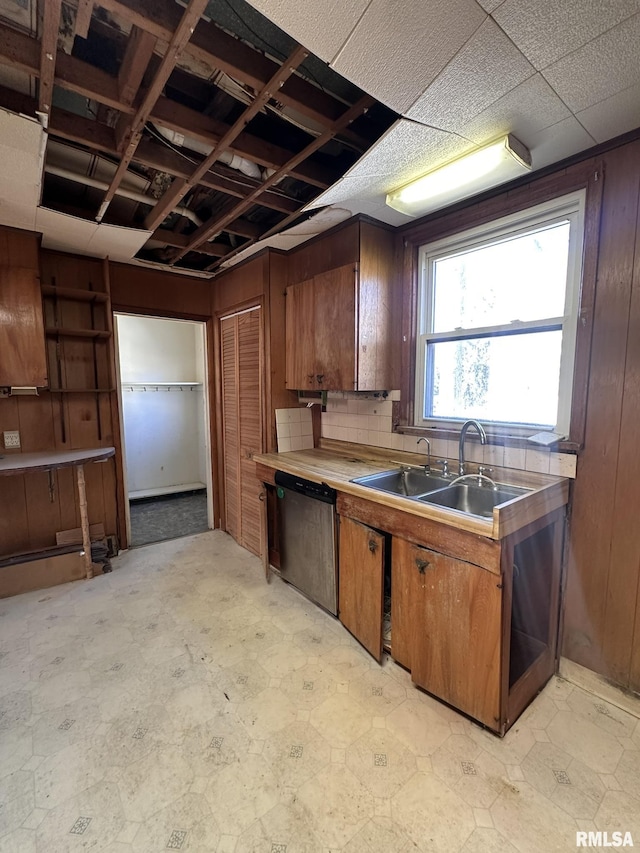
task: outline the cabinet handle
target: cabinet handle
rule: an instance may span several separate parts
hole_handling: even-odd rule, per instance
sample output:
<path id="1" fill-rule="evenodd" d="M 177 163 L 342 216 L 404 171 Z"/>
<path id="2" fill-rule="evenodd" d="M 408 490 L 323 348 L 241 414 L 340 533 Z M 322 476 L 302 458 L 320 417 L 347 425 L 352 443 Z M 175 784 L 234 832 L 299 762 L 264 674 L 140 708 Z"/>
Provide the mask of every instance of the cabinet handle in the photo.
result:
<path id="1" fill-rule="evenodd" d="M 312 382 L 314 378 L 314 375 L 312 374 L 308 374 L 307 377 L 310 382 Z"/>
<path id="2" fill-rule="evenodd" d="M 266 496 L 265 492 L 260 492 L 260 493 L 258 496 L 259 500 L 263 502 L 266 500 Z"/>
<path id="3" fill-rule="evenodd" d="M 370 552 L 374 555 L 378 547 L 376 541 L 372 539 L 370 539 L 368 543 L 368 547 Z"/>
<path id="4" fill-rule="evenodd" d="M 419 572 L 422 574 L 424 574 L 426 568 L 428 568 L 430 564 L 429 561 L 423 560 L 417 557 L 415 561 Z"/>
<path id="5" fill-rule="evenodd" d="M 318 383 L 320 384 L 323 382 L 324 378 L 324 374 L 317 374 L 316 377 Z"/>

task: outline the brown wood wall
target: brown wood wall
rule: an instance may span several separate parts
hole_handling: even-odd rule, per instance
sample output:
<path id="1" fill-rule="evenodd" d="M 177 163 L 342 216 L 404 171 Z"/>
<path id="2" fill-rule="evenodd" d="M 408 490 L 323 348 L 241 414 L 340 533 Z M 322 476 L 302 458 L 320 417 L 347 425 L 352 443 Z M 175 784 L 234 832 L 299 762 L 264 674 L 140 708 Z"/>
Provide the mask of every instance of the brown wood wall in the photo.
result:
<path id="1" fill-rule="evenodd" d="M 0 430 L 20 430 L 21 452 L 79 449 L 114 445 L 110 396 L 80 393 L 64 395 L 41 391 L 38 397 L 11 397 L 0 400 Z M 0 556 L 55 546 L 55 532 L 80 526 L 80 516 L 73 469 L 68 468 L 53 472 L 50 479 L 46 472 L 2 477 L 0 484 Z M 90 523 L 103 522 L 106 534 L 119 534 L 116 494 L 116 469 L 114 459 L 84 466 Z M 103 262 L 43 250 L 40 254 L 40 272 L 44 283 L 49 285 L 55 277 L 59 286 L 104 290 Z M 69 339 L 62 343 L 62 369 L 70 383 L 88 381 L 94 387 L 93 350 L 90 342 Z M 55 381 L 55 370 L 50 369 L 50 382 Z M 38 264 L 37 242 L 33 263 Z M 87 305 L 78 305 L 75 310 L 85 310 Z M 66 322 L 70 325 L 74 322 L 69 315 Z M 67 311 L 73 311 L 75 306 L 67 306 Z M 35 235 L 28 235 L 29 239 L 35 240 Z M 12 237 L 15 248 L 17 237 Z"/>
<path id="2" fill-rule="evenodd" d="M 640 417 L 640 141 L 635 141 L 604 155 L 604 181 L 586 414 L 584 448 L 578 459 L 578 472 L 573 494 L 568 547 L 562 654 L 620 684 L 640 692 L 640 469 L 638 430 Z"/>
<path id="3" fill-rule="evenodd" d="M 581 367 L 578 371 L 576 394 L 581 401 L 584 437 L 574 488 L 567 546 L 562 654 L 624 686 L 640 691 L 640 526 L 637 521 L 640 504 L 640 456 L 637 437 L 640 412 L 640 141 L 633 141 L 584 162 L 577 171 L 593 174 L 600 169 L 601 208 L 588 227 L 585 254 L 595 286 L 586 306 Z M 286 255 L 271 250 L 238 265 L 211 282 L 116 264 L 109 265 L 113 303 L 119 310 L 209 320 L 213 410 L 219 402 L 213 377 L 217 350 L 217 316 L 251 302 L 264 306 L 265 376 L 267 449 L 275 448 L 274 407 L 296 405 L 296 397 L 284 387 L 284 291 L 287 285 L 358 258 L 358 227 L 351 222 L 342 229 Z M 0 540 L 2 553 L 52 544 L 56 530 L 80 525 L 70 473 L 60 471 L 53 502 L 49 501 L 47 476 L 4 478 L 0 495 Z M 96 435 L 95 402 L 76 400 L 68 412 L 70 428 L 66 443 L 61 438 L 61 408 L 54 395 L 43 393 L 40 397 L 0 400 L 0 430 L 21 429 L 24 451 L 114 443 L 117 437 L 107 427 L 101 439 Z M 568 190 L 578 181 L 570 170 L 561 169 L 514 192 L 498 195 L 484 203 L 403 232 L 400 239 L 417 240 L 429 233 L 453 232 L 471 218 L 477 223 Z M 115 467 L 113 463 L 86 466 L 92 522 L 103 521 L 108 532 L 116 530 Z M 405 253 L 402 293 L 406 293 L 414 276 L 413 255 Z M 403 343 L 399 360 L 403 377 L 410 376 L 410 354 Z M 94 262 L 75 258 L 78 280 L 83 280 Z M 410 310 L 405 309 L 402 334 L 410 333 Z M 55 254 L 42 252 L 43 269 L 47 269 L 47 258 Z M 220 463 L 213 457 L 216 474 Z"/>

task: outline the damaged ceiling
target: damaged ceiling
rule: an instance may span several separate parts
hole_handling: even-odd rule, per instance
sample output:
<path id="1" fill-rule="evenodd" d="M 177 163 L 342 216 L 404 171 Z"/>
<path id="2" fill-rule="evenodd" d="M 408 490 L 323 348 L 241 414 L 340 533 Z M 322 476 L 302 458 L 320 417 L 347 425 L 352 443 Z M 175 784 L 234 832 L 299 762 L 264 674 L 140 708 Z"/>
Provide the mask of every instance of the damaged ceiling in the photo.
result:
<path id="1" fill-rule="evenodd" d="M 40 207 L 89 223 L 138 229 L 141 243 L 136 258 L 180 270 L 212 273 L 255 244 L 297 224 L 308 218 L 301 210 L 338 181 L 395 122 L 396 114 L 328 67 L 243 0 L 192 0 L 183 4 L 167 0 L 0 0 L 0 107 L 31 117 L 38 116 L 47 130 Z"/>

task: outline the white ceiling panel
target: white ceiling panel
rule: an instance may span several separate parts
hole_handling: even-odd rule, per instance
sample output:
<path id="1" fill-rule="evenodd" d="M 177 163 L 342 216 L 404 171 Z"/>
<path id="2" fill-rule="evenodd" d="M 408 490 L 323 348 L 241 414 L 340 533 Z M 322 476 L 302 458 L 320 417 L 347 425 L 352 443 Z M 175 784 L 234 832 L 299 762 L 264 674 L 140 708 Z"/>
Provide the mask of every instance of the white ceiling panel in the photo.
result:
<path id="1" fill-rule="evenodd" d="M 390 107 L 400 113 L 404 113 L 486 19 L 486 15 L 475 0 L 373 0 L 331 67 Z"/>
<path id="2" fill-rule="evenodd" d="M 576 114 L 576 117 L 597 142 L 603 142 L 610 138 L 630 131 L 640 126 L 640 86 L 636 85 L 622 91 L 602 102 Z"/>
<path id="3" fill-rule="evenodd" d="M 640 85 L 640 14 L 627 20 L 545 69 L 543 73 L 547 80 L 574 113 L 581 111 L 633 85 Z"/>
<path id="4" fill-rule="evenodd" d="M 575 117 L 570 116 L 552 127 L 543 129 L 529 138 L 527 142 L 532 154 L 532 158 L 536 169 L 552 164 L 594 145 L 595 141 L 585 130 Z"/>
<path id="5" fill-rule="evenodd" d="M 476 115 L 534 74 L 534 69 L 492 19 L 487 20 L 424 93 L 406 113 L 409 117 L 436 127 L 457 132 Z"/>
<path id="6" fill-rule="evenodd" d="M 460 129 L 461 133 L 467 138 L 478 144 L 485 142 L 504 134 L 511 132 L 526 145 L 530 136 L 545 128 L 555 124 L 570 115 L 570 111 L 540 74 L 536 74 L 495 102 Z"/>
<path id="7" fill-rule="evenodd" d="M 382 194 L 377 201 L 354 200 L 351 205 L 353 215 L 360 213 L 395 227 L 407 225 L 413 218 L 392 209 L 384 203 L 384 197 Z"/>
<path id="8" fill-rule="evenodd" d="M 31 230 L 35 230 L 35 221 L 37 198 L 40 189 L 20 182 L 3 179 L 2 184 L 2 193 L 0 197 L 0 225 Z"/>
<path id="9" fill-rule="evenodd" d="M 129 260 L 140 250 L 154 232 L 142 230 L 126 228 L 108 224 L 100 223 L 87 244 L 87 249 L 91 255 L 98 257 L 109 257 L 114 260 Z"/>
<path id="10" fill-rule="evenodd" d="M 251 5 L 323 60 L 331 62 L 355 26 L 371 0 L 350 0 L 346 3 L 341 0 L 316 0 L 312 3 L 303 4 L 296 0 L 249 0 Z"/>
<path id="11" fill-rule="evenodd" d="M 386 193 L 397 185 L 393 176 L 383 176 L 373 177 L 369 176 L 353 177 L 345 176 L 335 184 L 307 205 L 304 209 L 307 210 L 331 204 L 341 204 L 355 198 L 360 199 L 370 199 L 378 197 Z"/>
<path id="12" fill-rule="evenodd" d="M 471 142 L 456 135 L 401 118 L 347 173 L 346 177 L 385 176 L 392 181 L 394 187 L 413 179 L 443 163 L 455 158 L 475 147 Z"/>
<path id="13" fill-rule="evenodd" d="M 506 0 L 492 13 L 495 19 L 537 69 L 541 69 L 579 48 L 616 25 L 640 11 L 640 0 L 560 0 Z"/>
<path id="14" fill-rule="evenodd" d="M 91 238 L 97 229 L 98 224 L 43 207 L 38 207 L 36 217 L 36 230 L 42 232 L 43 236 L 42 244 L 44 248 L 72 252 L 80 254 L 89 254 L 88 245 Z"/>

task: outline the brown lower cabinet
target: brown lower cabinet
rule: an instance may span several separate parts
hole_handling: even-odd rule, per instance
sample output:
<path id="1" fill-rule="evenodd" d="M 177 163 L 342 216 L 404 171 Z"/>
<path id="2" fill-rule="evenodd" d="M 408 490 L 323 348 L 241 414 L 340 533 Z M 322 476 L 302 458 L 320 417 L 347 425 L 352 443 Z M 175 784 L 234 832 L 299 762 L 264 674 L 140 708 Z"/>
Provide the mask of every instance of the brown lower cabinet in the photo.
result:
<path id="1" fill-rule="evenodd" d="M 556 510 L 497 542 L 480 536 L 348 496 L 339 496 L 340 550 L 339 618 L 353 635 L 379 660 L 381 655 L 384 589 L 391 590 L 391 657 L 411 671 L 412 682 L 502 736 L 555 671 L 557 640 L 560 576 L 565 510 Z M 390 545 L 391 559 L 384 559 Z"/>

